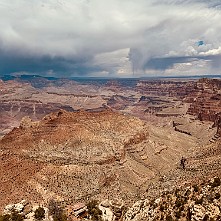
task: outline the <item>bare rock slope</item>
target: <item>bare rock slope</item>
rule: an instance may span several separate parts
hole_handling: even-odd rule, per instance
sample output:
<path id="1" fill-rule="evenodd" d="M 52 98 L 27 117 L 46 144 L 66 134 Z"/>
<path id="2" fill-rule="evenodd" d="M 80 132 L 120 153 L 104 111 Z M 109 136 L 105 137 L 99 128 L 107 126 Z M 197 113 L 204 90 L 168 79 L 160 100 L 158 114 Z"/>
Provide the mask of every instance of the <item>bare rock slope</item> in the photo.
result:
<path id="1" fill-rule="evenodd" d="M 78 112 L 69 112 L 63 110 L 47 115 L 40 121 L 34 122 L 29 118 L 24 118 L 21 123 L 20 127 L 15 128 L 0 141 L 0 148 L 2 156 L 4 159 L 1 163 L 1 173 L 3 177 L 7 176 L 7 180 L 0 180 L 1 191 L 6 197 L 0 201 L 0 206 L 15 200 L 10 195 L 13 191 L 14 186 L 16 185 L 17 201 L 26 198 L 30 199 L 35 202 L 43 201 L 46 202 L 52 197 L 59 200 L 67 202 L 75 202 L 92 198 L 101 199 L 112 199 L 119 198 L 130 204 L 140 197 L 146 190 L 148 184 L 162 176 L 164 172 L 170 171 L 172 168 L 176 168 L 181 156 L 190 154 L 197 144 L 195 138 L 169 129 L 150 127 L 143 121 L 138 118 L 118 113 L 108 110 L 97 112 L 80 111 Z M 8 188 L 8 183 L 14 182 L 12 188 Z M 29 191 L 24 191 L 28 188 Z"/>
<path id="2" fill-rule="evenodd" d="M 15 184 L 17 193 L 19 193 L 21 198 L 25 196 L 25 184 L 34 190 L 29 192 L 34 202 L 36 191 L 42 200 L 47 200 L 51 197 L 67 200 L 74 200 L 84 199 L 95 195 L 114 196 L 126 194 L 128 190 L 134 190 L 136 187 L 136 181 L 140 176 L 147 176 L 150 172 L 149 168 L 145 166 L 142 160 L 142 156 L 134 156 L 134 159 L 128 160 L 128 164 L 124 168 L 124 163 L 127 161 L 126 150 L 133 147 L 135 152 L 139 145 L 148 141 L 148 127 L 140 120 L 136 118 L 126 116 L 109 111 L 97 112 L 84 112 L 70 113 L 62 110 L 44 117 L 42 121 L 34 122 L 27 118 L 23 120 L 20 127 L 14 129 L 1 140 L 0 147 L 4 161 L 2 161 L 1 170 L 2 176 L 8 176 L 6 181 L 1 181 L 1 191 L 10 198 L 10 190 L 6 187 L 14 178 L 16 183 L 20 175 L 24 182 Z M 27 169 L 24 165 L 27 160 L 31 166 Z M 12 166 L 11 161 L 16 161 L 17 168 Z M 35 170 L 33 164 L 41 167 Z M 141 175 L 139 169 L 143 169 L 143 174 Z M 127 187 L 121 189 L 123 184 Z"/>

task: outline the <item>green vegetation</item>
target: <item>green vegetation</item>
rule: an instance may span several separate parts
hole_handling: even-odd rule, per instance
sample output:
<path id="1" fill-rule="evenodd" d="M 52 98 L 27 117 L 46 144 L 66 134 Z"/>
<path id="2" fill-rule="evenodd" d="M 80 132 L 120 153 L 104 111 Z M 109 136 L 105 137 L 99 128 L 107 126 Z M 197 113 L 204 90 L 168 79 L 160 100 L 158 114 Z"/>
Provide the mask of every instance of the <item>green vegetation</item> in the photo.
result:
<path id="1" fill-rule="evenodd" d="M 0 221 L 10 221 L 10 215 L 8 214 L 4 215 L 0 215 Z"/>
<path id="2" fill-rule="evenodd" d="M 189 207 L 187 210 L 186 216 L 186 220 L 189 221 L 191 220 L 191 215 L 192 215 Z"/>
<path id="3" fill-rule="evenodd" d="M 185 192 L 185 196 L 188 197 L 191 195 L 191 191 L 189 189 Z"/>
<path id="4" fill-rule="evenodd" d="M 220 193 L 215 193 L 215 199 L 218 199 L 216 200 L 220 199 Z"/>
<path id="5" fill-rule="evenodd" d="M 178 220 L 181 216 L 181 211 L 179 210 L 175 212 L 175 216 Z"/>
<path id="6" fill-rule="evenodd" d="M 40 207 L 38 207 L 35 211 L 35 212 L 34 216 L 36 220 L 41 220 L 45 218 L 45 212 L 44 208 Z"/>
<path id="7" fill-rule="evenodd" d="M 203 219 L 203 221 L 208 221 L 209 220 L 209 216 L 210 215 L 206 214 Z"/>
<path id="8" fill-rule="evenodd" d="M 23 221 L 25 217 L 17 212 L 16 210 L 13 210 L 11 214 L 0 215 L 0 221 Z"/>
<path id="9" fill-rule="evenodd" d="M 210 221 L 221 220 L 220 214 L 215 212 L 221 209 L 220 203 L 221 195 L 220 189 L 221 191 L 221 183 L 220 178 L 217 177 L 205 182 L 204 180 L 202 184 L 197 184 L 187 187 L 183 186 L 175 188 L 171 191 L 164 191 L 161 195 L 157 204 L 155 198 L 151 198 L 148 203 L 149 209 L 148 209 L 150 213 L 154 220 L 176 221 L 180 220 L 184 220 L 188 221 L 195 220 L 197 216 L 202 216 L 202 220 L 206 220 Z M 209 213 L 206 211 L 210 209 L 210 205 L 212 205 L 217 209 Z M 142 204 L 138 205 L 142 208 Z"/>
<path id="10" fill-rule="evenodd" d="M 214 188 L 220 186 L 221 184 L 220 178 L 219 177 L 215 177 L 213 181 L 213 182 L 210 183 L 210 186 Z"/>
<path id="11" fill-rule="evenodd" d="M 171 215 L 167 215 L 166 217 L 166 221 L 173 221 L 173 219 Z"/>
<path id="12" fill-rule="evenodd" d="M 93 200 L 89 202 L 88 202 L 87 206 L 88 210 L 88 214 L 90 215 L 92 220 L 95 221 L 102 221 L 102 216 L 101 218 L 102 212 L 98 207 L 98 201 L 94 200 Z"/>
<path id="13" fill-rule="evenodd" d="M 14 221 L 23 221 L 25 217 L 24 216 L 24 215 L 19 214 L 17 211 L 13 210 L 11 214 L 11 220 Z"/>
<path id="14" fill-rule="evenodd" d="M 162 211 L 163 212 L 165 208 L 164 207 L 163 205 L 160 205 L 160 211 Z"/>
<path id="15" fill-rule="evenodd" d="M 49 211 L 49 215 L 51 215 L 54 221 L 67 221 L 67 215 L 66 215 L 64 210 L 62 206 L 60 205 L 59 204 L 59 203 L 53 200 L 50 200 L 48 206 Z"/>
<path id="16" fill-rule="evenodd" d="M 193 186 L 194 192 L 199 192 L 199 187 L 196 185 Z"/>
<path id="17" fill-rule="evenodd" d="M 201 205 L 203 202 L 203 197 L 200 198 L 195 200 L 195 203 Z"/>
<path id="18" fill-rule="evenodd" d="M 183 204 L 183 203 L 178 197 L 175 202 L 176 207 L 178 208 L 182 206 Z"/>

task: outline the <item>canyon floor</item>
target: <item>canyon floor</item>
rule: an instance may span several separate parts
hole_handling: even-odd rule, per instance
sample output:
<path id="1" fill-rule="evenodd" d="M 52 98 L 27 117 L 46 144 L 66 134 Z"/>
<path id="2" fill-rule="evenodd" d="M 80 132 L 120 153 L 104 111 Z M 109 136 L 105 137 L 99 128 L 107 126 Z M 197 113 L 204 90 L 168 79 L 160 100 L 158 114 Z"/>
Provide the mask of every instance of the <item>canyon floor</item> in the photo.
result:
<path id="1" fill-rule="evenodd" d="M 128 207 L 140 199 L 144 199 L 149 196 L 159 195 L 163 190 L 169 190 L 177 186 L 187 185 L 220 174 L 221 98 L 221 80 L 213 79 L 187 80 L 175 79 L 142 80 L 136 79 L 114 80 L 79 82 L 73 80 L 59 79 L 51 79 L 30 76 L 24 78 L 20 77 L 6 81 L 0 81 L 0 178 L 0 190 L 1 194 L 0 205 L 1 210 L 6 204 L 18 202 L 25 199 L 31 202 L 45 204 L 52 198 L 69 204 L 96 199 L 101 201 L 105 199 L 122 199 Z M 185 171 L 181 168 L 180 161 L 183 156 L 187 159 Z"/>

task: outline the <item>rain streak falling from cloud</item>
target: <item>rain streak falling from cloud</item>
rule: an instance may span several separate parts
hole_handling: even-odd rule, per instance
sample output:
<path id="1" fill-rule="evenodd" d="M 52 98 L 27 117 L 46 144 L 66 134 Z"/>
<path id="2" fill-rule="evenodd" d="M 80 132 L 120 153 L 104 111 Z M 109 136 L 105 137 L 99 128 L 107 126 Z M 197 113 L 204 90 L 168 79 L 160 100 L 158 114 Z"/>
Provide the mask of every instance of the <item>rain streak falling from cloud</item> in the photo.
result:
<path id="1" fill-rule="evenodd" d="M 12 1 L 0 0 L 0 26 L 1 30 L 0 41 L 0 75 L 19 72 L 36 73 L 41 73 L 46 75 L 73 76 L 77 75 L 104 76 L 158 75 L 182 75 L 218 73 L 221 61 L 221 5 L 218 0 L 202 1 L 196 0 L 192 1 L 176 0 L 112 0 L 108 1 L 98 0 L 20 0 Z"/>

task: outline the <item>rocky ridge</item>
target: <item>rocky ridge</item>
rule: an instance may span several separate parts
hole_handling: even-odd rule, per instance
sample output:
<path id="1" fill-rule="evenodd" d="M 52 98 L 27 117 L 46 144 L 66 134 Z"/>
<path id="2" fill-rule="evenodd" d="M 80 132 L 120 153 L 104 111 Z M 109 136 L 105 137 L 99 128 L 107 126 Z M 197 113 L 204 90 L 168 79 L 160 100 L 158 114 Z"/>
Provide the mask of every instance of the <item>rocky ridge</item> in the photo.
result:
<path id="1" fill-rule="evenodd" d="M 156 180 L 165 172 L 177 167 L 177 164 L 181 156 L 191 154 L 197 145 L 195 138 L 184 134 L 178 133 L 171 128 L 167 129 L 154 127 L 135 117 L 119 113 L 107 109 L 100 111 L 87 111 L 69 112 L 61 110 L 45 116 L 41 121 L 33 121 L 27 117 L 23 118 L 19 127 L 15 128 L 0 141 L 0 148 L 3 158 L 1 169 L 2 176 L 7 176 L 7 182 L 1 184 L 1 190 L 6 197 L 0 204 L 2 205 L 6 202 L 10 203 L 11 198 L 6 185 L 9 182 L 14 183 L 18 182 L 17 188 L 17 201 L 27 198 L 37 202 L 46 202 L 50 197 L 60 200 L 75 202 L 92 198 L 104 200 L 108 198 L 111 199 L 120 198 L 128 204 L 132 203 L 137 199 L 146 191 L 146 187 L 152 181 Z M 25 161 L 29 162 L 31 172 L 22 166 Z M 28 197 L 23 195 L 24 189 L 28 186 Z M 18 166 L 10 168 L 11 162 L 14 162 Z M 17 178 L 23 180 L 20 186 Z M 37 168 L 33 167 L 32 164 L 40 166 Z"/>
<path id="2" fill-rule="evenodd" d="M 135 203 L 132 207 L 128 209 L 123 220 L 126 221 L 149 221 L 162 220 L 171 221 L 175 220 L 186 221 L 217 220 L 221 220 L 221 185 L 219 177 L 215 177 L 208 182 L 204 182 L 190 186 L 182 187 L 178 187 L 171 191 L 162 192 L 161 196 L 157 198 L 151 198 L 139 201 Z"/>
<path id="3" fill-rule="evenodd" d="M 124 92 L 119 85 L 111 84 L 111 91 L 99 91 L 100 95 L 93 92 L 91 96 L 84 93 L 87 87 L 74 84 L 73 93 L 62 87 L 56 88 L 52 85 L 45 84 L 44 93 L 39 93 L 28 84 L 16 83 L 18 90 L 15 88 L 2 94 L 2 122 L 7 123 L 9 118 L 13 120 L 18 116 L 20 120 L 26 113 L 31 116 L 23 118 L 21 124 L 17 123 L 15 128 L 0 141 L 1 165 L 0 173 L 3 178 L 0 188 L 3 197 L 0 201 L 0 206 L 24 199 L 36 202 L 47 202 L 50 197 L 70 203 L 81 201 L 86 201 L 92 198 L 101 200 L 108 199 L 122 199 L 128 206 L 140 198 L 158 195 L 162 189 L 168 189 L 183 184 L 220 174 L 220 148 L 219 137 L 221 132 L 220 107 L 220 81 L 203 79 L 198 82 L 168 82 L 138 85 L 138 88 Z M 155 119 L 161 121 L 163 117 L 165 121 L 162 127 L 150 126 L 142 120 L 128 115 L 137 112 L 141 115 L 149 115 L 155 124 Z M 178 166 L 181 156 L 186 156 L 188 160 L 185 172 Z M 213 126 L 218 128 L 211 145 L 205 146 L 204 140 L 215 135 Z M 73 111 L 73 107 L 89 109 L 70 113 L 64 110 L 58 110 L 61 108 Z M 122 111 L 127 114 L 116 113 L 109 108 L 105 108 L 106 105 L 114 109 Z M 191 116 L 183 119 L 189 106 L 188 114 L 196 116 L 198 120 Z M 50 109 L 54 110 L 54 113 L 46 115 L 43 119 L 39 120 Z M 5 82 L 0 82 L 0 86 L 4 86 Z M 214 122 L 207 124 L 204 120 Z M 33 117 L 34 109 L 37 117 Z M 77 89 L 83 92 L 76 93 Z M 199 141 L 203 136 L 203 142 Z M 141 88 L 146 87 L 146 91 Z M 42 101 L 38 101 L 41 96 Z M 182 103 L 187 101 L 187 105 Z"/>
<path id="4" fill-rule="evenodd" d="M 11 200 L 7 182 L 14 183 L 18 182 L 17 178 L 23 178 L 23 183 L 15 185 L 17 194 L 23 199 L 27 185 L 34 191 L 29 191 L 29 198 L 38 201 L 37 196 L 46 201 L 52 196 L 61 200 L 72 201 L 100 195 L 112 197 L 121 196 L 129 199 L 133 197 L 127 195 L 129 188 L 133 194 L 135 194 L 137 179 L 143 180 L 143 172 L 147 177 L 151 172 L 142 159 L 145 154 L 145 149 L 139 145 L 144 145 L 148 141 L 149 133 L 148 127 L 145 123 L 138 119 L 113 112 L 109 110 L 97 112 L 87 112 L 83 111 L 70 113 L 63 110 L 48 115 L 38 122 L 34 122 L 29 118 L 24 118 L 21 123 L 20 127 L 14 129 L 1 140 L 0 147 L 3 158 L 1 168 L 2 177 L 6 176 L 8 177 L 6 181 L 1 180 L 1 191 L 5 194 L 4 203 Z M 13 160 L 17 166 L 11 168 L 10 174 L 6 174 Z M 31 173 L 24 167 L 25 161 L 29 162 Z M 126 154 L 131 147 L 135 153 Z M 39 169 L 34 169 L 33 164 L 39 165 Z M 130 176 L 130 180 L 128 183 L 128 176 Z M 142 167 L 142 174 L 139 170 Z M 124 184 L 126 188 L 122 188 Z"/>
<path id="5" fill-rule="evenodd" d="M 42 78 L 32 78 L 34 79 L 23 81 L 18 79 L 7 81 L 0 81 L 0 109 L 1 113 L 0 118 L 0 137 L 10 131 L 14 127 L 18 127 L 21 119 L 25 116 L 29 116 L 33 120 L 39 120 L 47 114 L 63 109 L 69 111 L 73 111 L 81 109 L 91 109 L 102 108 L 107 102 L 101 98 L 97 92 L 100 89 L 96 86 L 90 85 L 80 85 L 73 81 L 62 80 L 52 81 Z"/>
<path id="6" fill-rule="evenodd" d="M 196 84 L 193 91 L 183 100 L 191 103 L 187 113 L 195 116 L 202 121 L 210 121 L 214 122 L 214 127 L 217 127 L 217 135 L 221 136 L 221 119 L 220 121 L 221 115 L 221 80 L 215 79 L 200 79 Z"/>

